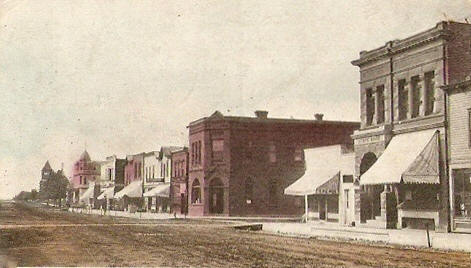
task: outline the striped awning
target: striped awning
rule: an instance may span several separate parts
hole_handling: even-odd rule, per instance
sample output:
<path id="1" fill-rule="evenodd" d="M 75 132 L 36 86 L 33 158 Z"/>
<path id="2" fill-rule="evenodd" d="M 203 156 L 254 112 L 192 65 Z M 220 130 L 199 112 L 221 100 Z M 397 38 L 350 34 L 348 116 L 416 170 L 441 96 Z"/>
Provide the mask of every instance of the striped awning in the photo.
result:
<path id="1" fill-rule="evenodd" d="M 141 180 L 137 180 L 132 182 L 114 195 L 115 198 L 121 198 L 125 196 L 132 198 L 135 198 L 142 197 L 142 182 Z"/>
<path id="2" fill-rule="evenodd" d="M 160 197 L 164 197 L 169 198 L 170 194 L 170 183 L 165 183 L 163 184 L 157 185 L 156 187 L 145 193 L 144 192 L 144 197 L 153 197 L 157 196 Z"/>
<path id="3" fill-rule="evenodd" d="M 360 184 L 364 185 L 405 183 L 422 183 L 435 184 L 439 183 L 439 132 L 436 130 L 425 130 L 422 131 L 400 134 L 393 137 L 385 150 L 372 167 L 365 172 L 360 178 Z"/>

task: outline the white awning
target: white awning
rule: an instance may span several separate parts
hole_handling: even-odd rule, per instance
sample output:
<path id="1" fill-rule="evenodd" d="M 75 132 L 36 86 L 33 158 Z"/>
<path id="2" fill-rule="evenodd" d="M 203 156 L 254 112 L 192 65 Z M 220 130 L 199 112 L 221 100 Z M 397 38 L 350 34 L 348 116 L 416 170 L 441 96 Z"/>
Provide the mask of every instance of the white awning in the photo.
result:
<path id="1" fill-rule="evenodd" d="M 82 201 L 87 201 L 90 199 L 88 198 L 93 198 L 94 196 L 94 184 L 89 184 L 89 186 L 87 190 L 81 195 L 83 196 L 80 196 L 79 200 Z"/>
<path id="2" fill-rule="evenodd" d="M 165 183 L 163 184 L 157 185 L 156 187 L 145 193 L 144 192 L 144 197 L 153 197 L 157 196 L 160 197 L 164 197 L 169 198 L 170 194 L 170 183 Z"/>
<path id="3" fill-rule="evenodd" d="M 306 171 L 304 175 L 284 190 L 285 195 L 295 195 L 300 196 L 316 194 L 317 189 L 331 180 L 339 179 L 339 173 L 352 175 L 354 166 L 354 153 L 346 154 L 341 154 L 341 148 L 338 144 L 337 146 L 330 146 L 321 148 L 307 149 L 304 150 Z"/>
<path id="4" fill-rule="evenodd" d="M 113 199 L 114 195 L 114 191 L 115 187 L 113 186 L 108 188 L 100 194 L 97 198 L 98 200 L 107 199 Z"/>
<path id="5" fill-rule="evenodd" d="M 142 197 L 142 182 L 141 180 L 137 180 L 132 182 L 120 191 L 113 196 L 116 198 L 121 198 L 125 196 L 133 198 L 140 197 Z"/>
<path id="6" fill-rule="evenodd" d="M 438 158 L 436 154 L 431 154 L 435 149 L 438 154 L 438 142 L 434 142 L 432 139 L 434 138 L 438 140 L 438 130 L 426 130 L 422 131 L 400 134 L 393 137 L 384 151 L 377 160 L 360 178 L 360 185 L 379 184 L 389 184 L 400 183 L 403 178 L 403 174 L 409 170 L 413 170 L 412 166 L 417 164 L 420 159 L 424 164 L 426 162 L 432 164 L 430 159 L 421 160 L 423 158 L 433 156 L 436 160 L 438 165 Z M 428 183 L 438 183 L 439 179 L 438 173 L 431 177 L 430 174 L 424 174 L 434 179 Z M 418 169 L 414 169 L 416 174 Z M 410 177 L 413 175 L 409 174 L 407 175 Z M 420 176 L 423 178 L 426 176 Z"/>

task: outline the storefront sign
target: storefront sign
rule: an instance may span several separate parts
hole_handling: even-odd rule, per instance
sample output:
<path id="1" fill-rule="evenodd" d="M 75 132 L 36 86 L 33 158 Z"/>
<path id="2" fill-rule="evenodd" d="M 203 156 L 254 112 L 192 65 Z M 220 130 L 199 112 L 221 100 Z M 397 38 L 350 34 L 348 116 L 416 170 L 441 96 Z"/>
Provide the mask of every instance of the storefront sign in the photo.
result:
<path id="1" fill-rule="evenodd" d="M 371 143 L 378 142 L 383 140 L 382 136 L 368 136 L 370 137 L 358 138 L 360 139 L 355 139 L 354 143 L 358 145 L 359 144 L 366 144 Z"/>

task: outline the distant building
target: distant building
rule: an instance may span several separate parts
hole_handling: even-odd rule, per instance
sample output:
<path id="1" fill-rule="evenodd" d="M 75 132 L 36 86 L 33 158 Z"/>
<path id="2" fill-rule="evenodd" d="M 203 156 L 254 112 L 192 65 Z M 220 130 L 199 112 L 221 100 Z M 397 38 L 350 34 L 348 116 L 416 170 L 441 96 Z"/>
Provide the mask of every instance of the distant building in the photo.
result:
<path id="1" fill-rule="evenodd" d="M 74 164 L 73 169 L 72 182 L 71 180 L 73 191 L 73 202 L 78 203 L 81 197 L 89 187 L 89 183 L 97 181 L 100 177 L 101 170 L 100 163 L 96 161 L 92 161 L 86 149 L 81 155 L 79 159 Z"/>
<path id="2" fill-rule="evenodd" d="M 42 169 L 41 174 L 39 198 L 47 200 L 55 200 L 55 201 L 64 199 L 67 197 L 67 193 L 69 182 L 67 178 L 63 172 L 63 165 L 60 170 L 54 171 L 51 167 L 48 160 L 45 164 Z"/>
<path id="3" fill-rule="evenodd" d="M 305 170 L 304 163 L 303 149 L 336 144 L 353 144 L 350 136 L 360 123 L 323 120 L 322 115 L 317 115 L 315 120 L 280 119 L 268 117 L 268 112 L 262 111 L 256 111 L 256 117 L 248 117 L 226 116 L 217 111 L 209 117 L 202 118 L 189 124 L 189 164 L 188 195 L 189 204 L 188 209 L 190 215 L 227 215 L 231 216 L 264 215 L 298 215 L 303 213 L 303 203 L 301 198 L 283 195 L 283 190 L 303 175 Z"/>
<path id="4" fill-rule="evenodd" d="M 172 162 L 171 155 L 172 151 L 181 149 L 181 147 L 169 146 L 162 146 L 160 151 L 156 151 L 145 154 L 144 159 L 145 175 L 144 180 L 144 190 L 145 206 L 147 211 L 160 212 L 170 212 L 170 186 L 172 166 Z"/>
<path id="5" fill-rule="evenodd" d="M 53 178 L 55 174 L 54 170 L 51 167 L 48 161 L 47 160 L 41 171 L 41 177 L 39 189 L 39 194 L 40 198 L 46 199 L 47 197 L 47 188 L 48 184 Z"/>
<path id="6" fill-rule="evenodd" d="M 188 187 L 188 161 L 189 157 L 188 153 L 188 149 L 189 148 L 185 147 L 181 149 L 172 152 L 172 162 L 172 171 L 170 183 L 170 192 L 171 208 L 172 212 L 183 215 L 186 215 L 188 212 L 188 195 L 187 191 Z"/>
<path id="7" fill-rule="evenodd" d="M 356 175 L 360 185 L 356 194 L 356 223 L 385 228 L 401 228 L 405 227 L 424 228 L 427 224 L 439 231 L 448 230 L 449 207 L 445 121 L 446 106 L 444 93 L 439 87 L 462 81 L 471 72 L 471 25 L 453 22 L 440 22 L 435 27 L 403 39 L 390 41 L 380 48 L 360 52 L 360 58 L 351 63 L 360 69 L 361 128 L 353 134 L 356 158 Z"/>
<path id="8" fill-rule="evenodd" d="M 106 206 L 107 209 L 111 209 L 113 206 L 114 194 L 120 191 L 124 186 L 124 171 L 126 163 L 126 159 L 120 159 L 115 156 L 117 155 L 113 155 L 105 158 L 107 159 L 101 162 L 100 181 L 99 179 L 100 190 L 101 194 L 97 198 L 102 201 L 102 206 Z"/>
<path id="9" fill-rule="evenodd" d="M 126 158 L 125 172 L 124 185 L 126 186 L 130 184 L 131 182 L 136 181 L 142 181 L 142 177 L 144 168 L 143 161 L 144 163 L 144 153 L 138 153 L 140 154 L 131 155 L 127 155 Z"/>

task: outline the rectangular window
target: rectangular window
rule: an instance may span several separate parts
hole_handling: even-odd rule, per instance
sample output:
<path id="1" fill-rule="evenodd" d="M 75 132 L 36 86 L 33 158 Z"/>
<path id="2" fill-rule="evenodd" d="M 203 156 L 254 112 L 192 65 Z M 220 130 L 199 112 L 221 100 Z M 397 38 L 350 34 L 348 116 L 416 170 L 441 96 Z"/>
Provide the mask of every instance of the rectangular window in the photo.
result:
<path id="1" fill-rule="evenodd" d="M 295 149 L 294 156 L 294 160 L 297 161 L 302 161 L 303 159 L 303 149 L 299 147 L 296 147 Z"/>
<path id="2" fill-rule="evenodd" d="M 153 164 L 152 169 L 152 178 L 155 178 L 155 167 Z"/>
<path id="3" fill-rule="evenodd" d="M 377 123 L 379 124 L 384 123 L 385 117 L 385 106 L 384 101 L 385 103 L 384 90 L 384 85 L 381 85 L 376 88 L 376 93 L 378 101 L 377 113 Z"/>
<path id="4" fill-rule="evenodd" d="M 368 126 L 372 124 L 374 116 L 375 110 L 374 112 L 375 107 L 374 100 L 373 89 L 371 88 L 367 88 L 365 93 L 366 95 L 366 125 Z"/>
<path id="5" fill-rule="evenodd" d="M 198 141 L 198 164 L 201 164 L 201 141 Z"/>
<path id="6" fill-rule="evenodd" d="M 212 140 L 212 156 L 213 160 L 223 160 L 223 154 L 224 144 L 224 140 Z"/>
<path id="7" fill-rule="evenodd" d="M 419 84 L 420 80 L 419 76 L 415 76 L 411 78 L 411 82 L 412 98 L 412 106 L 411 117 L 414 118 L 419 116 L 420 107 L 422 104 L 421 96 L 421 92 Z"/>
<path id="8" fill-rule="evenodd" d="M 195 163 L 195 145 L 194 141 L 191 145 L 191 165 L 193 166 Z"/>
<path id="9" fill-rule="evenodd" d="M 406 87 L 406 79 L 402 79 L 398 81 L 398 98 L 399 96 L 398 105 L 398 112 L 399 120 L 405 120 L 409 111 L 408 96 L 408 91 Z"/>
<path id="10" fill-rule="evenodd" d="M 424 81 L 426 96 L 427 96 L 426 101 L 425 111 L 425 115 L 428 115 L 433 113 L 435 102 L 435 94 L 434 71 L 429 72 L 425 73 L 424 77 Z"/>
<path id="11" fill-rule="evenodd" d="M 269 153 L 268 151 L 269 156 L 269 160 L 272 164 L 273 163 L 277 161 L 276 149 L 276 147 L 274 143 L 274 142 L 270 142 L 269 147 Z"/>

